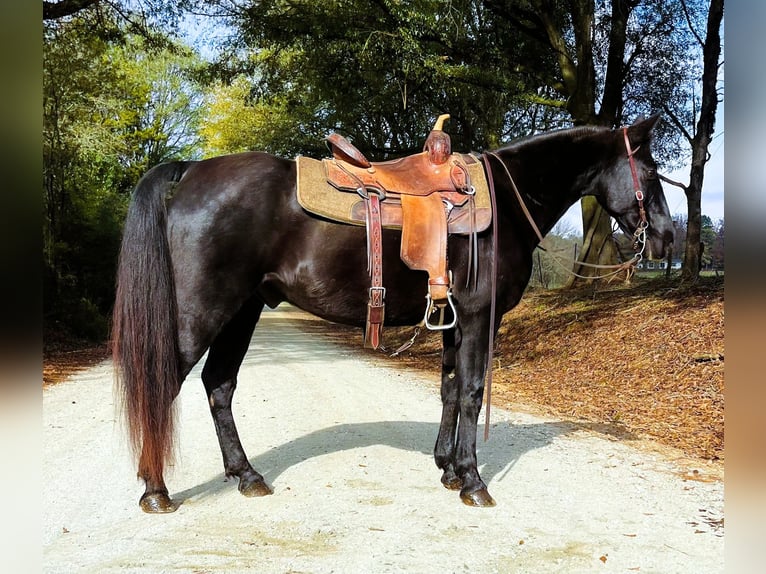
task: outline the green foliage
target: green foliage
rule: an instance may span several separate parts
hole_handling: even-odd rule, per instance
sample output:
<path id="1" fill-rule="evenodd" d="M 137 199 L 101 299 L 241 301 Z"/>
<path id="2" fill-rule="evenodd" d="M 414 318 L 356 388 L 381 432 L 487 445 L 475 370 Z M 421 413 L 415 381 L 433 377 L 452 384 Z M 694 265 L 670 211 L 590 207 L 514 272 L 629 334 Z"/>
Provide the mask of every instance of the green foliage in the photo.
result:
<path id="1" fill-rule="evenodd" d="M 724 219 L 714 223 L 708 215 L 701 215 L 700 241 L 701 245 L 701 270 L 709 269 L 724 270 Z M 686 250 L 688 220 L 685 215 L 676 215 L 673 217 L 675 238 L 673 249 L 672 258 L 677 260 L 683 258 Z"/>
<path id="2" fill-rule="evenodd" d="M 700 241 L 703 247 L 701 255 L 701 268 L 713 268 L 714 257 L 722 255 L 722 253 L 719 254 L 716 249 L 718 240 L 718 234 L 713 224 L 712 220 L 709 216 L 701 215 L 701 226 Z"/>
<path id="3" fill-rule="evenodd" d="M 313 110 L 299 104 L 289 102 L 286 97 L 274 96 L 268 102 L 251 100 L 252 83 L 243 76 L 238 76 L 231 84 L 216 83 L 209 91 L 205 99 L 204 116 L 199 132 L 203 142 L 204 156 L 212 156 L 249 150 L 265 150 L 280 155 L 290 155 L 306 152 L 312 144 L 317 154 L 321 152 L 320 144 L 323 136 L 313 115 Z"/>
<path id="4" fill-rule="evenodd" d="M 450 113 L 449 129 L 455 149 L 464 151 L 494 148 L 514 137 L 581 122 L 624 124 L 667 107 L 678 108 L 688 101 L 685 89 L 695 72 L 692 43 L 679 1 L 621 3 L 626 21 L 622 30 L 610 3 L 579 3 L 467 0 L 364 1 L 360 0 L 265 0 L 229 14 L 236 32 L 217 67 L 224 82 L 209 97 L 211 118 L 205 120 L 207 153 L 251 148 L 287 155 L 324 153 L 321 139 L 331 131 L 340 131 L 375 160 L 418 151 L 436 116 Z M 670 122 L 658 125 L 656 150 L 659 160 L 675 166 L 679 153 L 679 134 Z M 226 98 L 228 107 L 247 118 L 238 132 L 233 118 L 227 127 L 215 98 Z M 609 99 L 608 110 L 595 109 Z M 228 100 L 237 90 L 239 102 Z"/>
<path id="5" fill-rule="evenodd" d="M 199 90 L 187 78 L 199 61 L 182 47 L 154 50 L 140 37 L 128 35 L 105 39 L 102 27 L 96 27 L 87 13 L 82 16 L 45 25 L 43 137 L 44 173 L 44 317 L 47 324 L 57 323 L 68 326 L 74 335 L 102 338 L 106 335 L 106 317 L 112 305 L 114 276 L 122 224 L 130 192 L 141 174 L 154 164 L 174 158 L 191 157 L 199 153 L 196 129 Z"/>
<path id="6" fill-rule="evenodd" d="M 408 2 L 316 1 L 273 1 L 254 4 L 238 20 L 242 41 L 250 48 L 239 64 L 244 75 L 230 85 L 220 86 L 212 94 L 205 129 L 208 151 L 256 148 L 284 155 L 323 153 L 322 138 L 332 131 L 340 131 L 375 160 L 419 151 L 436 117 L 444 112 L 452 115 L 448 126 L 454 149 L 466 151 L 495 147 L 515 134 L 529 133 L 530 121 L 537 127 L 549 127 L 553 114 L 527 114 L 527 122 L 519 121 L 527 108 L 536 108 L 541 98 L 555 99 L 510 62 L 508 56 L 527 51 L 537 64 L 545 64 L 532 44 L 502 33 L 495 16 L 480 2 L 463 0 L 449 3 L 431 0 Z M 243 135 L 230 126 L 215 134 L 221 124 L 221 108 L 227 107 L 243 114 Z M 237 91 L 239 103 L 228 99 Z M 219 105 L 214 101 L 219 96 L 226 101 Z"/>

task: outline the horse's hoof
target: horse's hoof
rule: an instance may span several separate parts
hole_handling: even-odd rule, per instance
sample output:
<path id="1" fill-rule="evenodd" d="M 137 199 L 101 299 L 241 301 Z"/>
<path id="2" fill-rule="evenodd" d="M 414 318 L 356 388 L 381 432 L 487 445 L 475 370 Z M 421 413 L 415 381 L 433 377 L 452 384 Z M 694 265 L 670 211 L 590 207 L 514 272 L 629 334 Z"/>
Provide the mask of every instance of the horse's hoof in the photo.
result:
<path id="1" fill-rule="evenodd" d="M 140 507 L 144 512 L 152 514 L 159 513 L 171 513 L 177 510 L 178 504 L 172 501 L 168 494 L 163 492 L 157 492 L 153 493 L 145 493 L 141 498 L 139 503 Z"/>
<path id="2" fill-rule="evenodd" d="M 248 482 L 240 480 L 239 487 L 238 487 L 241 494 L 247 497 L 260 497 L 273 494 L 272 490 L 262 479 Z"/>
<path id="3" fill-rule="evenodd" d="M 461 479 L 453 472 L 445 471 L 441 477 L 441 481 L 445 488 L 452 490 L 458 490 L 462 489 L 463 484 Z"/>
<path id="4" fill-rule="evenodd" d="M 460 493 L 460 497 L 464 504 L 476 507 L 493 507 L 497 504 L 494 499 L 493 499 L 486 488 L 483 488 L 469 493 L 463 492 Z"/>

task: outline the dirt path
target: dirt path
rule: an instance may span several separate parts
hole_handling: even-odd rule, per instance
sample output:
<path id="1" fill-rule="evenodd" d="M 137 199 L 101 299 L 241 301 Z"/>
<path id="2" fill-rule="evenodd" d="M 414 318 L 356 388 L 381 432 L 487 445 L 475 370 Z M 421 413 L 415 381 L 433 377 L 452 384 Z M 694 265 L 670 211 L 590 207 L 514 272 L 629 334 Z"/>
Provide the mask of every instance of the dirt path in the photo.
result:
<path id="1" fill-rule="evenodd" d="M 172 497 L 184 502 L 174 515 L 144 515 L 136 505 L 141 492 L 114 410 L 111 363 L 105 362 L 43 392 L 43 568 L 45 572 L 227 572 L 307 573 L 600 572 L 714 573 L 723 571 L 723 483 L 682 478 L 692 469 L 574 425 L 494 408 L 490 441 L 479 445 L 480 470 L 498 504 L 490 510 L 465 507 L 454 492 L 442 488 L 431 454 L 438 427 L 440 400 L 432 382 L 439 376 L 392 370 L 373 354 L 340 346 L 316 330 L 317 322 L 288 307 L 265 313 L 242 369 L 234 408 L 242 440 L 253 464 L 273 487 L 274 496 L 247 500 L 223 477 L 221 459 L 197 367 L 184 386 L 180 398 L 178 462 L 167 477 Z"/>

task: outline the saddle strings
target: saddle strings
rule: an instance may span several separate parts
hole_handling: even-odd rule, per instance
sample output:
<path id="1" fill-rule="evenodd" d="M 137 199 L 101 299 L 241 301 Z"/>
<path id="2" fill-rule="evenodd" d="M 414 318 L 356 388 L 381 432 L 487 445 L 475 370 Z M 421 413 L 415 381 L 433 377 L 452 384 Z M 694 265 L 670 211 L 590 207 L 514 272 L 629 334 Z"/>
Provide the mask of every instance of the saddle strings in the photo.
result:
<path id="1" fill-rule="evenodd" d="M 476 190 L 471 181 L 470 173 L 465 166 L 454 160 L 453 165 L 462 171 L 464 179 L 464 192 L 469 196 L 468 205 L 470 227 L 469 238 L 468 265 L 466 275 L 466 288 L 468 289 L 473 281 L 474 288 L 478 288 L 478 267 L 479 263 L 478 252 L 478 234 L 476 230 L 476 219 L 475 198 Z M 456 189 L 463 187 L 450 175 Z"/>

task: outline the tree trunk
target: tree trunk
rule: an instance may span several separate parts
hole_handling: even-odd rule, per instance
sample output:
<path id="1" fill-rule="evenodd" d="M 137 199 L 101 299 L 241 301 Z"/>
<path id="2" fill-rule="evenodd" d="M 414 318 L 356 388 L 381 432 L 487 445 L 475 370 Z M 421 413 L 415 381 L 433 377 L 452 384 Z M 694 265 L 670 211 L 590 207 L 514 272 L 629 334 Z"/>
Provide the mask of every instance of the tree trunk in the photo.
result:
<path id="1" fill-rule="evenodd" d="M 701 263 L 702 252 L 701 247 L 701 192 L 704 168 L 696 168 L 692 166 L 689 186 L 685 189 L 688 216 L 687 225 L 687 234 L 681 278 L 683 283 L 694 283 L 698 280 Z"/>
<path id="2" fill-rule="evenodd" d="M 703 47 L 702 103 L 696 132 L 692 140 L 692 162 L 690 172 L 690 182 L 685 191 L 688 211 L 687 238 L 681 279 L 683 283 L 694 283 L 698 280 L 701 263 L 701 198 L 705 165 L 709 159 L 708 148 L 713 136 L 718 98 L 716 87 L 717 81 L 718 64 L 721 50 L 720 29 L 723 16 L 723 0 L 711 0 L 708 15 L 706 36 Z"/>
<path id="3" fill-rule="evenodd" d="M 602 101 L 599 113 L 599 120 L 602 125 L 613 126 L 622 115 L 623 101 L 623 86 L 625 78 L 625 56 L 628 19 L 635 5 L 635 1 L 621 0 L 612 0 L 611 27 L 609 33 L 609 43 Z"/>
<path id="4" fill-rule="evenodd" d="M 618 251 L 612 236 L 611 218 L 593 197 L 588 196 L 581 199 L 583 223 L 583 246 L 578 261 L 590 264 L 615 264 L 618 260 Z M 602 274 L 603 270 L 575 262 L 573 271 L 577 274 L 591 279 L 584 279 L 572 276 L 567 283 L 567 287 L 571 287 L 579 283 L 591 283 L 597 276 Z"/>
<path id="5" fill-rule="evenodd" d="M 594 3 L 586 0 L 573 3 L 572 13 L 578 56 L 576 93 L 570 97 L 568 109 L 576 125 L 595 124 L 612 127 L 617 124 L 622 111 L 625 49 L 628 17 L 634 6 L 633 2 L 622 0 L 614 0 L 612 4 L 612 19 L 609 37 L 608 59 L 602 103 L 599 113 L 595 114 L 596 89 L 593 56 L 592 31 Z M 583 248 L 579 260 L 590 265 L 612 265 L 618 263 L 618 251 L 612 237 L 612 225 L 610 217 L 594 198 L 586 197 L 581 200 L 583 228 Z M 574 272 L 592 279 L 584 279 L 573 276 L 566 286 L 571 287 L 579 283 L 590 283 L 603 272 L 599 268 L 575 264 Z"/>
<path id="6" fill-rule="evenodd" d="M 673 258 L 673 252 L 671 248 L 667 253 L 666 260 L 665 279 L 669 279 L 671 275 L 672 262 Z"/>

